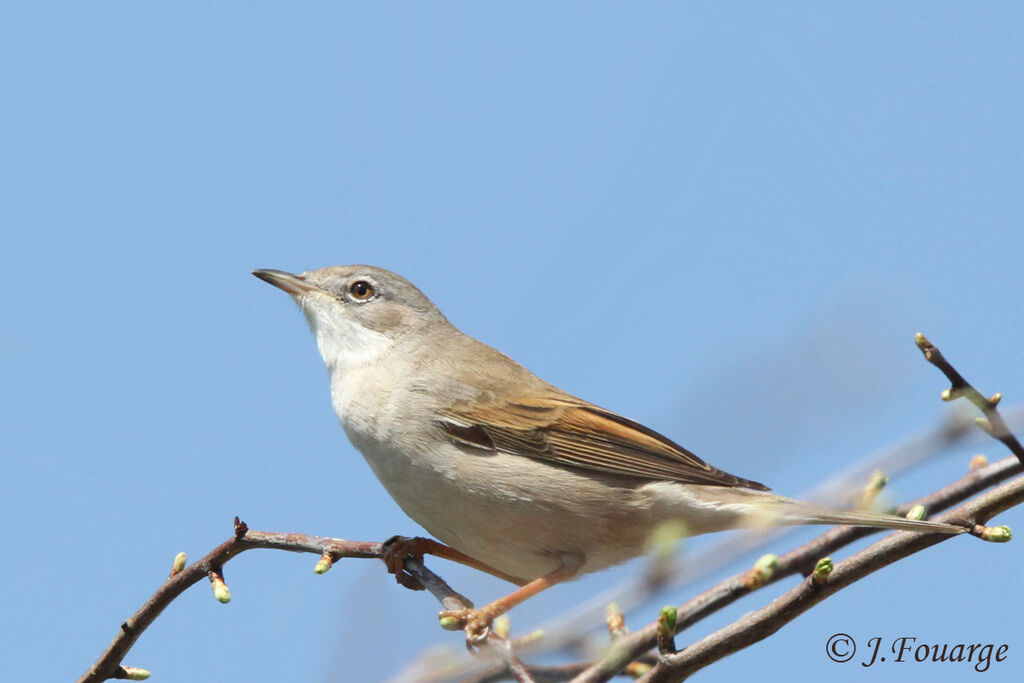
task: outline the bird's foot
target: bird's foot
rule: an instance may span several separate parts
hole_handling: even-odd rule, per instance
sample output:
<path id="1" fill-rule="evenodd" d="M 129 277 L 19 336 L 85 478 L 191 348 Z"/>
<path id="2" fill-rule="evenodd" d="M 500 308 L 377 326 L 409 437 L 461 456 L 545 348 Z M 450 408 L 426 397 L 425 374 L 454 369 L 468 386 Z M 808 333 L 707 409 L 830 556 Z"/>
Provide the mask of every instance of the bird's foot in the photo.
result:
<path id="1" fill-rule="evenodd" d="M 424 590 L 425 588 L 420 580 L 405 570 L 405 563 L 407 559 L 411 558 L 422 562 L 424 553 L 428 550 L 426 543 L 427 539 L 405 537 L 396 535 L 384 542 L 383 547 L 384 554 L 383 559 L 389 573 L 395 575 L 396 581 L 401 585 L 412 590 Z"/>

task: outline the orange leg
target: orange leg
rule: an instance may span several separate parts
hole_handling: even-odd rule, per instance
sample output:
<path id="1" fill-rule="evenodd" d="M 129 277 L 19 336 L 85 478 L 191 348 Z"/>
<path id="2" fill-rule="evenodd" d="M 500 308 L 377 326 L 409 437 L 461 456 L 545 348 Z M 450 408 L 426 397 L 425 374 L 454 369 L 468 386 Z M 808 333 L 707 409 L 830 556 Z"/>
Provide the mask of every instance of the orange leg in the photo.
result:
<path id="1" fill-rule="evenodd" d="M 383 559 L 390 573 L 394 574 L 398 583 L 413 590 L 424 590 L 423 586 L 416 578 L 404 571 L 405 559 L 411 556 L 421 560 L 423 555 L 427 554 L 451 560 L 487 573 L 520 586 L 526 583 L 523 579 L 509 575 L 446 545 L 440 543 L 432 539 L 419 537 L 413 538 L 395 536 L 384 543 L 385 554 Z"/>
<path id="2" fill-rule="evenodd" d="M 486 638 L 492 621 L 517 605 L 547 589 L 576 575 L 583 564 L 582 558 L 564 558 L 558 568 L 546 575 L 529 582 L 510 594 L 478 609 L 453 610 L 445 610 L 438 613 L 441 619 L 448 617 L 454 618 L 457 626 L 463 628 L 469 642 L 478 642 Z"/>

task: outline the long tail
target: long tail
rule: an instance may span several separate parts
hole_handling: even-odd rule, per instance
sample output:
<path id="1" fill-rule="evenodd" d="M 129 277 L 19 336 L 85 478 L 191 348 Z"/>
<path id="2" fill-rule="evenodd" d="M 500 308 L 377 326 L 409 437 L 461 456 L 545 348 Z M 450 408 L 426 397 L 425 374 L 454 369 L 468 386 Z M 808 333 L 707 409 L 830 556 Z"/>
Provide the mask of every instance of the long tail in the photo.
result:
<path id="1" fill-rule="evenodd" d="M 819 504 L 791 499 L 775 495 L 758 492 L 758 506 L 763 511 L 766 525 L 830 524 L 859 526 L 914 531 L 926 533 L 960 534 L 969 530 L 965 527 L 937 522 L 910 519 L 890 514 L 858 510 L 843 510 Z"/>

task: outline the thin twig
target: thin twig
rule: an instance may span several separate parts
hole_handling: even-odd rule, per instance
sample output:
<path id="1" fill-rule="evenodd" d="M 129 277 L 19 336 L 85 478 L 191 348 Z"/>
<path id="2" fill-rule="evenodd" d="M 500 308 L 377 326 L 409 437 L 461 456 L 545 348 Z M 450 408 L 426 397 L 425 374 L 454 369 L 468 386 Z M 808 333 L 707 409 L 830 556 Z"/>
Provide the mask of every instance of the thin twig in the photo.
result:
<path id="1" fill-rule="evenodd" d="M 491 657 L 495 657 L 503 663 L 500 672 L 500 676 L 510 675 L 518 683 L 537 683 L 537 680 L 529 668 L 515 655 L 512 645 L 508 639 L 491 631 L 488 635 L 485 646 Z"/>
<path id="2" fill-rule="evenodd" d="M 947 400 L 961 396 L 970 399 L 984 414 L 990 427 L 986 432 L 1007 446 L 1015 456 L 989 466 L 973 470 L 956 482 L 916 501 L 902 506 L 899 511 L 904 514 L 914 505 L 922 505 L 928 510 L 941 510 L 965 500 L 976 493 L 1021 471 L 1024 449 L 1009 429 L 996 407 L 1000 399 L 998 393 L 989 399 L 982 396 L 923 335 L 917 334 L 915 340 L 927 360 L 941 370 L 952 383 L 951 393 L 942 395 Z M 808 574 L 817 560 L 858 539 L 871 534 L 873 530 L 857 527 L 838 527 L 779 558 L 775 573 L 768 580 L 755 585 L 746 580 L 747 572 L 726 580 L 695 597 L 678 609 L 677 629 L 682 629 L 735 601 L 752 590 L 798 572 Z M 650 625 L 617 642 L 606 656 L 574 680 L 574 683 L 590 683 L 606 680 L 619 671 L 634 657 L 654 646 L 657 636 L 657 624 Z"/>
<path id="3" fill-rule="evenodd" d="M 189 587 L 206 579 L 218 577 L 223 583 L 223 566 L 237 555 L 248 550 L 263 548 L 315 554 L 329 558 L 331 562 L 344 558 L 384 558 L 383 543 L 352 541 L 294 533 L 267 532 L 251 530 L 236 517 L 234 535 L 202 558 L 168 578 L 135 614 L 121 624 L 119 632 L 98 660 L 78 679 L 78 683 L 98 683 L 107 679 L 125 678 L 127 673 L 121 665 L 125 656 L 141 635 L 168 605 Z M 415 559 L 409 558 L 405 567 L 448 609 L 466 608 L 462 597 Z M 230 599 L 230 594 L 216 595 L 223 603 Z"/>
<path id="4" fill-rule="evenodd" d="M 827 556 L 848 545 L 879 530 L 861 527 L 839 526 L 778 557 L 778 563 L 773 574 L 761 583 L 752 585 L 748 580 L 749 570 L 744 571 L 699 594 L 677 608 L 677 633 L 734 602 L 757 589 L 798 573 L 809 574 L 819 558 Z M 897 512 L 904 514 L 915 505 L 924 505 L 926 509 L 937 511 L 946 509 L 993 485 L 1021 472 L 1024 468 L 1015 458 L 1011 457 L 969 472 L 959 480 L 917 500 L 900 506 Z M 619 672 L 629 662 L 656 645 L 657 623 L 652 623 L 617 640 L 605 656 L 575 679 L 572 683 L 595 683 L 608 680 Z"/>
<path id="5" fill-rule="evenodd" d="M 878 570 L 910 555 L 949 539 L 948 535 L 897 532 L 836 564 L 825 582 L 820 583 L 807 579 L 763 608 L 698 641 L 678 654 L 662 658 L 653 670 L 638 680 L 643 683 L 677 683 L 697 671 L 739 650 L 768 637 L 801 614 L 831 595 Z M 938 517 L 936 521 L 951 523 L 984 523 L 997 514 L 1024 502 L 1024 477 L 1018 477 Z"/>
<path id="6" fill-rule="evenodd" d="M 918 333 L 915 339 L 917 345 L 922 352 L 926 360 L 939 369 L 951 381 L 951 387 L 942 394 L 943 399 L 949 401 L 962 397 L 967 399 L 983 413 L 984 417 L 977 420 L 978 425 L 996 439 L 1003 443 L 1024 464 L 1024 447 L 1008 427 L 997 407 L 1002 397 L 1001 393 L 995 393 L 990 397 L 986 397 L 961 375 L 945 358 L 939 349 L 935 346 L 922 334 Z"/>

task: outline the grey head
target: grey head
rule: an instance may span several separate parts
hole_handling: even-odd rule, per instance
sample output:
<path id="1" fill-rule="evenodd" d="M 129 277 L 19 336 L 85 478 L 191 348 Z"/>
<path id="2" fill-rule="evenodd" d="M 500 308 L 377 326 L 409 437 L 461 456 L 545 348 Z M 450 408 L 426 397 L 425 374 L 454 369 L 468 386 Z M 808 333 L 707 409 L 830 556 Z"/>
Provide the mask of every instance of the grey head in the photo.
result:
<path id="1" fill-rule="evenodd" d="M 372 361 L 391 350 L 393 345 L 415 330 L 453 329 L 435 305 L 415 286 L 403 277 L 382 268 L 366 265 L 330 266 L 296 275 L 279 270 L 254 270 L 254 275 L 290 294 L 303 311 L 315 336 L 323 359 L 331 369 Z"/>

